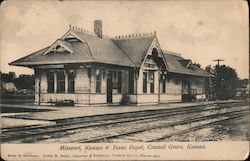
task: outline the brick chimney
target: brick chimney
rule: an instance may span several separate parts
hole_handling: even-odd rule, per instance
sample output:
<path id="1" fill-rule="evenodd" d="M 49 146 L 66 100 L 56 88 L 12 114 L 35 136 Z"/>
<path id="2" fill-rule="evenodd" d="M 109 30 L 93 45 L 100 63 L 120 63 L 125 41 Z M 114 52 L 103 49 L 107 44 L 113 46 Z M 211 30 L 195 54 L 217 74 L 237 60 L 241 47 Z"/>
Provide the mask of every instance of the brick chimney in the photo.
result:
<path id="1" fill-rule="evenodd" d="M 102 34 L 103 36 L 102 31 L 102 21 L 100 20 L 95 20 L 94 23 L 94 32 L 98 37 L 102 38 Z"/>

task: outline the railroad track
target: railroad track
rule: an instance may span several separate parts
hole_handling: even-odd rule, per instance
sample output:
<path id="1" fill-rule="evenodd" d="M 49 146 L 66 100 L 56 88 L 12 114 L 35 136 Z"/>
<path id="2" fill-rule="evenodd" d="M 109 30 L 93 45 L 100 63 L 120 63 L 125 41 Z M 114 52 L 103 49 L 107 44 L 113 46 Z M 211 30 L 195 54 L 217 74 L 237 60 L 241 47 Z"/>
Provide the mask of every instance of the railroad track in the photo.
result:
<path id="1" fill-rule="evenodd" d="M 224 122 L 228 122 L 232 120 L 233 119 L 239 118 L 244 116 L 247 114 L 238 114 L 240 115 L 235 115 L 226 119 L 224 119 L 208 123 L 196 126 L 186 129 L 179 131 L 169 134 L 162 136 L 158 138 L 150 139 L 152 140 L 147 140 L 147 142 L 155 142 L 163 140 L 167 138 L 169 138 L 173 136 L 182 135 L 186 133 L 192 132 L 195 131 L 208 127 L 212 125 L 219 124 Z"/>
<path id="2" fill-rule="evenodd" d="M 187 107 L 182 107 L 174 109 L 160 109 L 150 110 L 140 111 L 121 113 L 116 113 L 101 115 L 88 116 L 84 117 L 80 117 L 65 119 L 60 119 L 56 120 L 56 124 L 54 125 L 53 125 L 53 128 L 56 127 L 66 126 L 75 124 L 84 123 L 89 123 L 95 121 L 99 121 L 114 120 L 124 118 L 134 117 L 147 116 L 157 114 L 169 113 L 184 112 L 184 111 L 191 112 L 198 112 L 206 109 L 206 107 L 212 106 L 216 106 L 220 107 L 217 109 L 226 108 L 230 108 L 232 107 L 245 105 L 244 101 L 239 103 L 238 102 L 232 103 L 225 102 L 227 103 L 212 104 L 206 105 L 202 105 L 198 107 L 197 106 L 191 107 L 193 106 Z M 28 126 L 14 127 L 7 127 L 1 128 L 1 131 L 5 133 L 6 132 L 10 132 L 19 131 L 17 132 L 31 130 L 42 128 L 44 129 L 51 128 L 52 126 L 52 125 L 26 125 Z M 11 118 L 13 116 L 7 116 Z"/>
<path id="3" fill-rule="evenodd" d="M 65 119 L 61 119 L 55 120 L 56 124 L 52 126 L 55 127 L 59 127 L 64 126 L 77 124 L 82 123 L 90 123 L 94 121 L 96 122 L 99 121 L 114 120 L 124 118 L 136 117 L 153 115 L 156 114 L 173 112 L 184 111 L 193 111 L 191 110 L 197 111 L 202 110 L 207 106 L 207 107 L 212 106 L 210 103 L 210 105 L 204 105 L 197 107 L 184 107 L 173 109 L 162 109 L 150 110 L 140 111 L 130 112 L 120 113 L 116 113 L 101 115 L 97 115 L 81 117 L 71 118 Z M 5 127 L 1 129 L 4 133 L 8 132 L 12 132 L 16 131 L 20 132 L 21 131 L 32 130 L 41 128 L 45 129 L 53 127 L 50 125 L 26 125 L 28 126 L 14 127 Z M 17 118 L 14 116 L 6 116 L 9 118 Z"/>
<path id="4" fill-rule="evenodd" d="M 248 115 L 249 109 L 244 109 L 246 110 L 240 110 L 211 115 L 189 119 L 179 121 L 171 123 L 156 126 L 150 127 L 142 128 L 135 130 L 133 130 L 126 132 L 118 134 L 113 134 L 106 136 L 93 138 L 88 140 L 79 140 L 76 142 L 81 143 L 88 143 L 105 142 L 109 142 L 113 139 L 122 138 L 123 141 L 125 139 L 121 137 L 130 137 L 135 134 L 142 135 L 143 132 L 147 132 L 152 130 L 166 128 L 173 128 L 174 126 L 178 126 L 188 124 L 195 122 L 198 122 L 206 120 L 224 116 L 228 116 L 228 117 L 207 123 L 199 125 L 189 128 L 175 132 L 158 137 L 149 139 L 143 142 L 153 142 L 163 140 L 170 137 L 174 136 L 179 135 L 193 131 L 199 130 L 206 127 L 224 122 L 229 121 L 236 118 L 242 117 L 246 115 Z M 159 133 L 155 131 L 154 131 L 154 133 Z M 136 140 L 139 141 L 143 141 L 141 140 Z"/>
<path id="5" fill-rule="evenodd" d="M 181 108 L 173 109 L 165 109 L 153 110 L 133 112 L 116 114 L 104 115 L 100 117 L 90 117 L 73 119 L 69 122 L 60 122 L 56 125 L 42 126 L 29 126 L 18 128 L 8 128 L 2 129 L 1 141 L 4 142 L 10 141 L 18 139 L 23 139 L 29 137 L 43 135 L 56 133 L 63 132 L 70 130 L 81 129 L 102 126 L 100 127 L 116 124 L 126 123 L 130 122 L 154 119 L 155 120 L 162 119 L 170 116 L 186 114 L 203 112 L 215 110 L 219 110 L 232 108 L 238 105 L 244 105 L 240 103 L 234 103 L 234 105 L 230 107 L 224 106 L 220 106 L 226 104 L 218 104 L 218 108 L 211 105 L 206 105 L 198 107 Z"/>

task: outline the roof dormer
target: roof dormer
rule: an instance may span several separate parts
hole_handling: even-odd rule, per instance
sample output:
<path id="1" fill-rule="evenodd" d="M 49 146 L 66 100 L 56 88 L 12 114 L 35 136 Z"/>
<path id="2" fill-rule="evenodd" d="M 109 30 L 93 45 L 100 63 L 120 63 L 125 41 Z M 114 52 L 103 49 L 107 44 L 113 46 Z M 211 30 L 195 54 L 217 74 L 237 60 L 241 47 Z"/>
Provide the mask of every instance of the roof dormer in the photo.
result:
<path id="1" fill-rule="evenodd" d="M 86 42 L 78 36 L 77 37 L 77 33 L 76 35 L 72 30 L 69 30 L 61 39 L 69 42 L 73 42 L 77 41 Z"/>
<path id="2" fill-rule="evenodd" d="M 185 68 L 194 69 L 195 69 L 195 66 L 190 59 L 182 59 L 184 60 L 179 60 L 179 61 Z"/>
<path id="3" fill-rule="evenodd" d="M 45 55 L 49 54 L 50 53 L 60 53 L 64 52 L 73 53 L 73 49 L 70 43 L 67 42 L 62 40 L 56 40 L 58 41 L 54 42 L 44 54 Z"/>

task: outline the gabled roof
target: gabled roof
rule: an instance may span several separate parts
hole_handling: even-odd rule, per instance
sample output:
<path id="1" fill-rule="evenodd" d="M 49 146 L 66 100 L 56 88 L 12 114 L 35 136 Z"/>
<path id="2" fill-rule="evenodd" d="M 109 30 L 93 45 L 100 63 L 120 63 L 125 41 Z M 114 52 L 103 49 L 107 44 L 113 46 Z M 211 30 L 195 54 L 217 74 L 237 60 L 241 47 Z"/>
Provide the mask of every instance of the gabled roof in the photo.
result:
<path id="1" fill-rule="evenodd" d="M 206 71 L 202 69 L 197 66 L 194 67 L 196 68 L 186 68 L 188 64 L 191 60 L 187 60 L 180 56 L 171 52 L 164 51 L 163 54 L 165 59 L 168 66 L 168 72 L 173 73 L 183 74 L 187 75 L 200 76 L 205 77 L 209 77 L 214 76 L 212 75 Z"/>
<path id="2" fill-rule="evenodd" d="M 61 46 L 70 53 L 74 53 L 73 52 L 72 44 L 68 42 L 67 42 L 59 39 L 53 43 L 44 54 L 45 55 L 52 52 L 52 50 L 58 46 L 58 45 Z"/>
<path id="3" fill-rule="evenodd" d="M 66 40 L 58 40 L 63 44 L 73 50 L 72 55 L 67 52 L 54 52 L 50 54 L 44 54 L 50 47 L 48 47 L 33 53 L 27 56 L 10 63 L 10 65 L 30 66 L 35 65 L 48 64 L 73 63 L 77 63 L 94 62 L 111 64 L 125 66 L 133 67 L 134 64 L 127 55 L 123 53 L 117 45 L 110 39 L 104 38 L 100 38 L 94 35 L 88 34 L 83 32 L 71 31 L 84 40 L 84 42 L 80 41 L 67 42 Z"/>
<path id="4" fill-rule="evenodd" d="M 135 64 L 136 66 L 140 66 L 147 52 L 155 37 L 155 35 L 151 35 L 147 37 L 137 37 L 125 39 L 115 39 L 113 40 L 118 47 L 130 57 Z"/>
<path id="5" fill-rule="evenodd" d="M 86 63 L 93 62 L 109 64 L 131 67 L 140 67 L 147 53 L 154 41 L 158 37 L 154 34 L 139 36 L 133 36 L 118 38 L 112 38 L 104 37 L 100 38 L 95 35 L 84 32 L 78 30 L 74 30 L 70 29 L 62 38 L 58 40 L 50 46 L 33 53 L 27 56 L 10 63 L 10 65 L 28 66 L 43 65 L 61 64 L 74 63 Z M 186 68 L 191 61 L 192 60 L 187 60 L 170 52 L 163 52 L 163 59 L 168 71 L 169 72 L 190 75 L 200 76 L 207 77 L 211 76 L 209 73 L 198 67 L 192 68 Z M 60 51 L 54 50 L 50 53 L 45 53 L 57 42 L 63 45 L 68 50 Z M 69 37 L 71 38 L 75 36 L 79 40 L 75 41 L 71 41 L 63 38 L 67 37 L 67 34 L 71 34 Z M 67 51 L 71 51 L 70 53 Z"/>
<path id="6" fill-rule="evenodd" d="M 100 38 L 95 35 L 80 31 L 76 30 L 70 30 L 61 38 L 63 39 L 59 39 L 54 43 L 48 47 L 33 53 L 27 56 L 10 63 L 10 65 L 30 66 L 37 65 L 45 64 L 76 63 L 94 62 L 110 64 L 125 66 L 131 67 L 140 66 L 151 44 L 155 37 L 155 35 L 151 35 L 140 37 L 127 38 L 123 39 L 119 39 L 105 38 L 107 37 Z M 66 47 L 68 50 L 72 51 L 70 55 L 66 52 L 51 52 L 49 55 L 50 49 L 57 43 L 59 43 Z M 68 33 L 74 35 L 81 40 L 79 41 L 71 41 L 63 40 Z"/>
<path id="7" fill-rule="evenodd" d="M 187 67 L 191 60 L 189 59 L 182 59 L 184 60 L 179 60 L 180 63 L 185 67 Z"/>
<path id="8" fill-rule="evenodd" d="M 93 57 L 93 61 L 96 62 L 111 64 L 126 66 L 130 66 L 130 67 L 134 66 L 134 64 L 127 55 L 123 53 L 121 49 L 109 38 L 104 37 L 102 38 L 97 37 L 97 36 L 82 32 L 76 31 L 73 30 L 74 33 L 82 39 L 87 42 L 89 49 Z"/>
<path id="9" fill-rule="evenodd" d="M 17 65 L 24 66 L 24 65 L 28 66 L 46 64 L 59 64 L 64 63 L 62 64 L 68 63 L 72 63 L 89 62 L 93 61 L 93 59 L 90 51 L 88 47 L 87 43 L 77 42 L 72 42 L 71 44 L 74 51 L 74 53 L 70 54 L 67 52 L 63 52 L 47 54 L 46 55 L 44 54 L 49 48 L 50 47 L 45 48 L 27 56 L 10 63 L 12 65 Z"/>

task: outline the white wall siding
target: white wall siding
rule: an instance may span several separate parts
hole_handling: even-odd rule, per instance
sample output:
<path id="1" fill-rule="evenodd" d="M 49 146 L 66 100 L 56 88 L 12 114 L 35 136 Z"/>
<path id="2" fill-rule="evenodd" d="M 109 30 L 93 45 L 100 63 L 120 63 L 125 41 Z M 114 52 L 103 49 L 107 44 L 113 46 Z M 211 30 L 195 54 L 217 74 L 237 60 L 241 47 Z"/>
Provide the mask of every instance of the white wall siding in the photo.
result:
<path id="1" fill-rule="evenodd" d="M 137 85 L 137 94 L 142 94 L 143 92 L 143 70 L 141 69 L 140 68 L 138 80 L 136 81 L 138 82 Z"/>
<path id="2" fill-rule="evenodd" d="M 89 102 L 90 98 L 89 94 L 85 93 L 87 94 L 75 94 L 75 101 L 74 99 L 75 103 L 84 104 L 89 104 L 90 100 Z"/>
<path id="3" fill-rule="evenodd" d="M 106 94 L 91 94 L 90 97 L 90 103 L 93 104 L 103 104 L 107 102 Z"/>
<path id="4" fill-rule="evenodd" d="M 65 100 L 72 100 L 77 104 L 87 104 L 85 105 L 92 104 L 102 104 L 106 103 L 106 95 L 104 94 L 81 94 L 61 93 L 62 94 L 54 93 L 49 93 L 45 94 L 41 94 L 41 102 L 55 102 Z"/>
<path id="5" fill-rule="evenodd" d="M 47 77 L 46 72 L 41 72 L 41 93 L 47 93 L 47 87 L 48 89 L 47 81 Z"/>
<path id="6" fill-rule="evenodd" d="M 78 69 L 76 70 L 75 85 L 75 93 L 89 93 L 90 88 L 89 83 L 89 81 L 87 69 Z"/>
<path id="7" fill-rule="evenodd" d="M 120 102 L 122 98 L 122 94 L 113 94 L 113 98 L 111 99 L 113 99 L 113 103 L 120 103 Z"/>
<path id="8" fill-rule="evenodd" d="M 137 102 L 138 104 L 149 103 L 158 103 L 158 94 L 141 94 L 137 96 Z"/>
<path id="9" fill-rule="evenodd" d="M 190 79 L 191 90 L 192 89 L 196 89 L 197 90 L 197 94 L 204 94 L 205 92 L 205 78 L 194 78 Z"/>
<path id="10" fill-rule="evenodd" d="M 171 102 L 181 102 L 182 100 L 182 95 L 178 94 L 174 95 L 175 94 L 160 94 L 160 103 Z"/>
<path id="11" fill-rule="evenodd" d="M 130 94 L 129 97 L 131 103 L 136 103 L 137 101 L 137 96 L 134 94 Z"/>
<path id="12" fill-rule="evenodd" d="M 176 83 L 173 79 L 168 80 L 170 81 L 166 81 L 166 93 L 169 94 L 176 94 L 174 95 L 178 94 L 181 95 L 182 93 L 182 83 L 180 82 Z"/>

